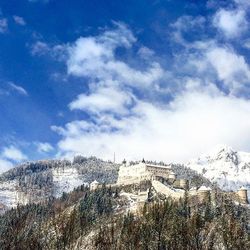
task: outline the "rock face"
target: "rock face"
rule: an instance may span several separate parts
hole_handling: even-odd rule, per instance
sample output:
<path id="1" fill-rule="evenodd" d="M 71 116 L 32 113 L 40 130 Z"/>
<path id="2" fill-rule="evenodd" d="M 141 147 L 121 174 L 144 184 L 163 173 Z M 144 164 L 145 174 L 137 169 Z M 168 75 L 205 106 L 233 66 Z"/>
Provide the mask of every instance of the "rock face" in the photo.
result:
<path id="1" fill-rule="evenodd" d="M 248 194 L 250 191 L 250 153 L 242 152 L 235 152 L 232 148 L 225 146 L 220 146 L 215 149 L 208 154 L 202 156 L 197 159 L 190 161 L 187 165 L 187 167 L 191 168 L 210 180 L 210 181 L 215 182 L 224 190 L 229 191 L 237 191 L 241 186 L 245 186 L 248 190 Z"/>
<path id="2" fill-rule="evenodd" d="M 80 156 L 76 156 L 72 162 L 65 160 L 48 160 L 25 163 L 0 175 L 0 210 L 5 210 L 18 205 L 16 204 L 26 204 L 30 202 L 40 202 L 51 197 L 57 197 L 61 196 L 63 192 L 70 192 L 75 188 L 85 183 L 89 183 L 95 180 L 108 183 L 116 182 L 118 171 L 118 165 L 108 162 L 103 161 L 94 157 L 87 158 Z"/>

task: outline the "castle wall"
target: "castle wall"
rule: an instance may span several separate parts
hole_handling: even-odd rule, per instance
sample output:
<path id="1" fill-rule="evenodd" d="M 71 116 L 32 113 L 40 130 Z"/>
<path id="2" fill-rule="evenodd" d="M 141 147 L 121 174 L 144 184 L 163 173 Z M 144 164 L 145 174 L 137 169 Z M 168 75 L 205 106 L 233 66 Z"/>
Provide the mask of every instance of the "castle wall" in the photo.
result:
<path id="1" fill-rule="evenodd" d="M 124 185 L 138 183 L 143 180 L 151 180 L 152 176 L 152 173 L 151 173 L 146 170 L 146 165 L 142 163 L 139 163 L 139 164 L 131 166 L 128 166 L 122 165 L 119 170 L 117 184 Z"/>
<path id="2" fill-rule="evenodd" d="M 201 202 L 202 201 L 209 201 L 210 197 L 210 191 L 206 190 L 202 191 L 204 190 L 200 191 L 198 191 L 198 196 Z"/>
<path id="3" fill-rule="evenodd" d="M 243 188 L 239 189 L 237 193 L 238 195 L 239 202 L 244 204 L 248 204 L 248 202 L 247 189 Z"/>
<path id="4" fill-rule="evenodd" d="M 198 193 L 199 192 L 195 189 L 190 189 L 188 193 L 190 196 L 196 196 Z"/>
<path id="5" fill-rule="evenodd" d="M 188 180 L 184 179 L 180 179 L 179 185 L 181 187 L 179 188 L 188 189 Z"/>
<path id="6" fill-rule="evenodd" d="M 148 165 L 146 165 L 146 167 L 147 171 L 148 171 L 154 175 L 156 176 L 160 176 L 163 177 L 168 178 L 171 171 L 171 168 L 166 166 L 149 165 Z"/>
<path id="7" fill-rule="evenodd" d="M 168 197 L 169 197 L 169 196 L 174 199 L 178 199 L 177 200 L 183 197 L 184 197 L 184 191 L 182 190 L 178 190 L 178 191 L 174 189 L 172 189 L 167 186 L 156 180 L 153 180 L 152 183 L 152 185 L 158 194 L 159 193 L 163 194 Z"/>
<path id="8" fill-rule="evenodd" d="M 141 163 L 135 165 L 129 166 L 123 165 L 120 167 L 118 177 L 117 184 L 122 184 L 124 185 L 138 183 L 144 180 L 152 180 L 155 176 L 159 176 L 163 177 L 168 178 L 169 175 L 171 171 L 170 167 L 161 166 L 146 164 L 141 162 Z"/>
<path id="9" fill-rule="evenodd" d="M 209 187 L 201 186 L 197 191 L 196 187 L 189 190 L 189 184 L 188 180 L 184 179 L 179 179 L 176 181 L 175 173 L 171 172 L 171 167 L 167 166 L 163 166 L 150 164 L 146 164 L 144 161 L 140 163 L 132 166 L 127 166 L 124 164 L 120 166 L 117 183 L 114 185 L 125 185 L 136 184 L 146 180 L 151 180 L 153 186 L 157 193 L 161 193 L 174 199 L 179 199 L 183 197 L 185 192 L 183 189 L 187 190 L 190 197 L 197 197 L 200 202 L 210 201 L 210 199 L 215 200 L 215 195 Z M 233 194 L 236 196 L 233 198 L 243 204 L 248 204 L 247 189 L 242 187 L 242 188 Z M 172 188 L 168 185 L 172 183 L 175 188 Z"/>

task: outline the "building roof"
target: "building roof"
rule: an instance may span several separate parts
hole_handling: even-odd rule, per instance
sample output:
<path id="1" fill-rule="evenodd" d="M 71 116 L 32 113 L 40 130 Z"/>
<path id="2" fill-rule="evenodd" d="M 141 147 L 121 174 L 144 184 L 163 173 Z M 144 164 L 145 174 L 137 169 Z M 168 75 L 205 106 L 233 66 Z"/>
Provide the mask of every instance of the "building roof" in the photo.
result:
<path id="1" fill-rule="evenodd" d="M 211 191 L 211 188 L 210 187 L 202 186 L 197 190 L 200 191 Z"/>
<path id="2" fill-rule="evenodd" d="M 146 166 L 151 167 L 162 168 L 171 169 L 171 166 L 158 165 L 152 164 L 146 164 Z"/>

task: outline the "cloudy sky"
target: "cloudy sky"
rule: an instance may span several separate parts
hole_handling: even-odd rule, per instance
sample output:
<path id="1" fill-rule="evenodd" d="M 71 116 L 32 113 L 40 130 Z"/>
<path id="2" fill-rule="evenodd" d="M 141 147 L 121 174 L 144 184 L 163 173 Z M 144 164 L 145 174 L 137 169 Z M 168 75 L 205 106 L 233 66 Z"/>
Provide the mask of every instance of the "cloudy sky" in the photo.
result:
<path id="1" fill-rule="evenodd" d="M 183 162 L 195 157 L 219 144 L 231 145 L 236 150 L 250 151 L 250 18 L 250 2 L 246 0 L 211 0 L 205 1 L 185 0 L 115 0 L 111 1 L 93 0 L 80 1 L 54 0 L 0 0 L 0 173 L 21 161 L 60 157 L 71 157 L 76 154 L 88 156 L 93 155 L 106 159 L 112 159 L 115 151 L 118 162 L 123 159 L 146 159 Z"/>

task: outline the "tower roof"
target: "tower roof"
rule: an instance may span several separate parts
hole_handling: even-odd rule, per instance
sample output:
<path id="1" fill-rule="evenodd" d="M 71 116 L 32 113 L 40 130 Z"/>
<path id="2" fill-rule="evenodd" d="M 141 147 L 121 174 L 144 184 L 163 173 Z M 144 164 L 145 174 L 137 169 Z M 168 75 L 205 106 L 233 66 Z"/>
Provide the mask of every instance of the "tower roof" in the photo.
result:
<path id="1" fill-rule="evenodd" d="M 197 190 L 202 191 L 211 191 L 211 188 L 210 187 L 202 186 Z"/>
<path id="2" fill-rule="evenodd" d="M 91 182 L 91 184 L 99 184 L 99 182 L 95 180 L 96 181 Z"/>

